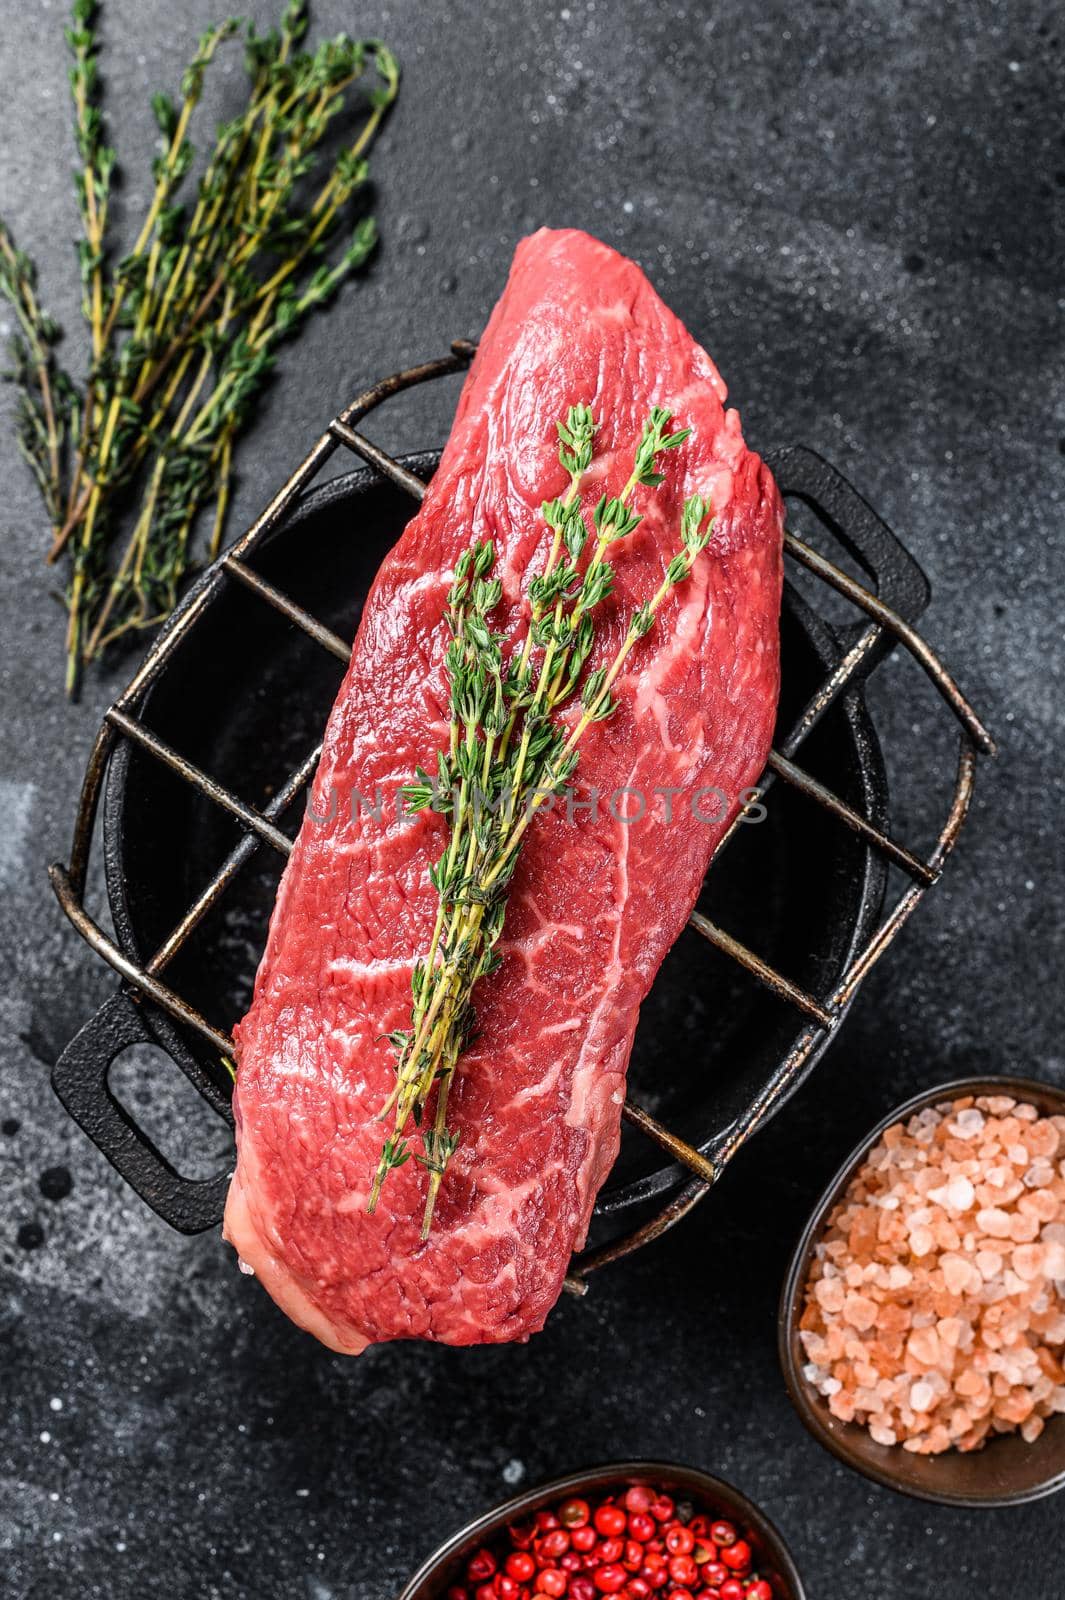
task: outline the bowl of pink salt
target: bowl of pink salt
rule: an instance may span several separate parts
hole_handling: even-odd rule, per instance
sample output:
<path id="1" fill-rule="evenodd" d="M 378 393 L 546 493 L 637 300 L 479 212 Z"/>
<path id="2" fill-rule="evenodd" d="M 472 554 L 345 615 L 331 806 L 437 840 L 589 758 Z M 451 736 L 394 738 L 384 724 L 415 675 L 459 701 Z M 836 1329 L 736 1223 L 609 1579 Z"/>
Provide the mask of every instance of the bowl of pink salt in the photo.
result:
<path id="1" fill-rule="evenodd" d="M 792 1259 L 783 1294 L 779 1327 L 780 1355 L 789 1393 L 808 1429 L 843 1462 L 888 1487 L 938 1503 L 996 1506 L 1030 1501 L 1065 1486 L 1065 1091 L 1030 1080 L 997 1077 L 955 1082 L 921 1094 L 889 1114 L 850 1156 L 815 1208 Z"/>

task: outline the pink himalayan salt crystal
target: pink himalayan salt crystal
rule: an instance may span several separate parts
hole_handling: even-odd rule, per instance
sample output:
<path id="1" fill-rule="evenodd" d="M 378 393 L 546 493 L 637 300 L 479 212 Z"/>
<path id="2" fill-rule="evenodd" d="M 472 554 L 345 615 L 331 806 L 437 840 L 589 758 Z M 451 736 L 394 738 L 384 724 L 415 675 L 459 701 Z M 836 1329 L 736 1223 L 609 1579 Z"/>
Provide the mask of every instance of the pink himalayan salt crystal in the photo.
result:
<path id="1" fill-rule="evenodd" d="M 948 1292 L 954 1295 L 962 1294 L 971 1286 L 977 1271 L 964 1257 L 954 1254 L 944 1254 L 939 1260 Z"/>
<path id="2" fill-rule="evenodd" d="M 913 1330 L 907 1342 L 907 1352 L 916 1362 L 925 1367 L 933 1367 L 940 1361 L 941 1351 L 937 1332 L 933 1327 Z"/>
<path id="3" fill-rule="evenodd" d="M 1001 1273 L 1003 1266 L 1003 1256 L 997 1252 L 987 1249 L 981 1249 L 975 1255 L 975 1266 L 985 1281 L 989 1281 L 995 1278 Z"/>
<path id="4" fill-rule="evenodd" d="M 897 1302 L 890 1301 L 882 1306 L 879 1315 L 879 1327 L 887 1334 L 906 1332 L 910 1327 L 912 1322 L 912 1312 L 905 1306 Z"/>
<path id="5" fill-rule="evenodd" d="M 843 1306 L 845 1295 L 843 1284 L 838 1278 L 822 1278 L 814 1285 L 814 1292 L 819 1303 L 825 1311 L 834 1312 L 841 1310 Z"/>
<path id="6" fill-rule="evenodd" d="M 963 1138 L 972 1138 L 983 1131 L 985 1123 L 984 1115 L 978 1108 L 972 1107 L 958 1112 L 955 1116 L 951 1125 L 951 1130 Z"/>
<path id="7" fill-rule="evenodd" d="M 909 1393 L 909 1406 L 916 1413 L 926 1412 L 930 1409 L 936 1398 L 935 1389 L 926 1381 L 918 1381 L 911 1386 Z"/>
<path id="8" fill-rule="evenodd" d="M 994 1434 L 1019 1427 L 1025 1438 L 1036 1438 L 1046 1416 L 1065 1408 L 1065 1303 L 1054 1276 L 1065 1279 L 1065 1161 L 1059 1177 L 1051 1155 L 1065 1149 L 1065 1117 L 1052 1122 L 1006 1095 L 930 1108 L 887 1130 L 828 1222 L 808 1286 L 801 1336 L 812 1366 L 808 1380 L 825 1396 L 834 1415 L 866 1425 L 872 1436 L 926 1454 L 979 1448 Z"/>
<path id="9" fill-rule="evenodd" d="M 945 1217 L 939 1217 L 933 1220 L 932 1229 L 935 1247 L 942 1251 L 953 1251 L 959 1249 L 961 1242 L 961 1237 L 954 1225 Z"/>
<path id="10" fill-rule="evenodd" d="M 1038 1219 L 1023 1213 L 1017 1212 L 1010 1217 L 1010 1239 L 1019 1244 L 1032 1242 L 1039 1236 L 1040 1226 Z"/>
<path id="11" fill-rule="evenodd" d="M 1043 1247 L 1037 1244 L 1021 1244 L 1013 1251 L 1011 1259 L 1013 1270 L 1020 1279 L 1030 1282 L 1039 1277 L 1043 1270 L 1045 1253 Z"/>
<path id="12" fill-rule="evenodd" d="M 1024 1191 L 1024 1186 L 1020 1179 L 1016 1179 L 1004 1187 L 981 1183 L 976 1186 L 976 1201 L 979 1208 L 995 1208 L 1008 1210 Z"/>
<path id="13" fill-rule="evenodd" d="M 1032 1217 L 1041 1222 L 1052 1221 L 1058 1212 L 1059 1202 L 1053 1194 L 1046 1189 L 1036 1189 L 1024 1193 L 1017 1202 L 1017 1211 L 1022 1215 Z"/>
<path id="14" fill-rule="evenodd" d="M 978 1212 L 976 1218 L 977 1225 L 984 1235 L 993 1238 L 1008 1238 L 1010 1234 L 1010 1218 L 1008 1213 L 996 1206 L 985 1207 Z"/>
<path id="15" fill-rule="evenodd" d="M 877 1319 L 878 1307 L 874 1300 L 858 1294 L 848 1294 L 844 1300 L 843 1309 L 844 1320 L 852 1327 L 862 1333 L 874 1327 Z"/>
<path id="16" fill-rule="evenodd" d="M 956 1407 L 951 1413 L 949 1423 L 949 1431 L 953 1439 L 956 1440 L 967 1433 L 972 1425 L 972 1419 L 965 1407 Z"/>
<path id="17" fill-rule="evenodd" d="M 1008 1114 L 1016 1105 L 1016 1099 L 1003 1095 L 979 1097 L 976 1104 L 981 1108 L 995 1117 L 1002 1117 Z"/>
<path id="18" fill-rule="evenodd" d="M 1060 1137 L 1057 1127 L 1048 1119 L 1043 1119 L 1024 1128 L 1022 1139 L 1033 1156 L 1048 1158 L 1055 1156 L 1060 1146 Z"/>
<path id="19" fill-rule="evenodd" d="M 1018 1425 L 1026 1420 L 1034 1408 L 1034 1402 L 1029 1391 L 1017 1388 L 1012 1390 L 1004 1397 L 996 1401 L 993 1410 L 994 1415 L 1002 1420 Z"/>
<path id="20" fill-rule="evenodd" d="M 832 1394 L 829 1400 L 829 1408 L 832 1414 L 844 1422 L 849 1422 L 854 1419 L 856 1407 L 853 1397 L 848 1393 L 842 1390 Z"/>

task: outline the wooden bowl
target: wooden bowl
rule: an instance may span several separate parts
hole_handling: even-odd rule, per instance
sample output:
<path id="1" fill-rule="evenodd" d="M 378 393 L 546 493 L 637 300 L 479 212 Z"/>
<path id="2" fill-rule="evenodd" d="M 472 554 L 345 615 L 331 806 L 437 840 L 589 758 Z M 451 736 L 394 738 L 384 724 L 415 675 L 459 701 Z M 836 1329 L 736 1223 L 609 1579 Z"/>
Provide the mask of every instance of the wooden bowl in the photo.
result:
<path id="1" fill-rule="evenodd" d="M 586 1497 L 643 1483 L 663 1490 L 678 1500 L 691 1500 L 698 1508 L 735 1521 L 752 1546 L 758 1570 L 773 1586 L 774 1600 L 805 1600 L 805 1592 L 794 1562 L 778 1531 L 762 1511 L 730 1484 L 693 1468 L 651 1461 L 632 1461 L 585 1469 L 530 1490 L 484 1514 L 454 1534 L 427 1559 L 404 1588 L 398 1600 L 440 1600 L 450 1585 L 460 1583 L 465 1561 L 477 1548 L 499 1535 L 507 1525 L 572 1496 Z"/>
<path id="2" fill-rule="evenodd" d="M 780 1359 L 789 1394 L 806 1426 L 839 1460 L 878 1483 L 911 1496 L 947 1505 L 998 1507 L 1039 1499 L 1065 1486 L 1065 1414 L 1051 1417 L 1039 1438 L 1029 1445 L 1018 1432 L 993 1437 L 981 1450 L 965 1453 L 952 1450 L 936 1456 L 924 1456 L 876 1443 L 863 1425 L 842 1422 L 830 1412 L 827 1402 L 802 1375 L 806 1359 L 799 1335 L 804 1289 L 828 1217 L 872 1147 L 888 1127 L 925 1108 L 965 1096 L 1007 1094 L 1036 1106 L 1041 1114 L 1065 1114 L 1065 1091 L 1035 1080 L 1000 1076 L 953 1081 L 914 1097 L 885 1116 L 844 1163 L 823 1194 L 807 1224 L 793 1256 L 783 1289 L 778 1329 Z"/>

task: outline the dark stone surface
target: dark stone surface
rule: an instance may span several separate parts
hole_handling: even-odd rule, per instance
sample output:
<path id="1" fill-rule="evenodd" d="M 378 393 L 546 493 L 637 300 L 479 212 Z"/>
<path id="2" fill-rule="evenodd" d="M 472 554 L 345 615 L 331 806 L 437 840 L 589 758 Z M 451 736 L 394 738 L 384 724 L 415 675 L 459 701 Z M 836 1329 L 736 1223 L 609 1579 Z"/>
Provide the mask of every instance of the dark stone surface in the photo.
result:
<path id="1" fill-rule="evenodd" d="M 717 1469 L 766 1505 L 790 1540 L 813 1596 L 1014 1596 L 1023 1549 L 1026 1593 L 1059 1594 L 1061 1503 L 964 1515 L 906 1501 L 848 1474 L 807 1438 L 784 1396 L 774 1351 L 777 1286 L 800 1220 L 839 1159 L 881 1111 L 917 1087 L 970 1070 L 1020 1070 L 1062 1082 L 1061 629 L 1065 418 L 1060 414 L 1063 28 L 1049 3 L 762 4 L 349 4 L 320 0 L 317 27 L 382 33 L 406 68 L 401 103 L 375 159 L 384 245 L 370 273 L 292 350 L 243 454 L 236 517 L 246 519 L 355 388 L 482 326 L 518 235 L 541 222 L 582 224 L 635 256 L 722 366 L 755 444 L 802 439 L 836 460 L 907 539 L 935 585 L 928 629 L 1003 742 L 950 875 L 864 990 L 845 1034 L 799 1099 L 739 1161 L 702 1212 L 664 1244 L 602 1278 L 584 1303 L 565 1302 L 527 1350 L 381 1349 L 352 1364 L 333 1358 L 286 1324 L 213 1236 L 176 1239 L 133 1198 L 50 1097 L 46 1073 L 65 1041 L 113 986 L 52 905 L 42 867 L 65 850 L 77 786 L 97 715 L 129 670 L 93 677 L 78 708 L 61 698 L 60 619 L 41 560 L 45 530 L 28 477 L 3 430 L 0 884 L 3 890 L 0 1284 L 0 1530 L 5 1594 L 22 1597 L 262 1596 L 378 1600 L 457 1522 L 523 1483 L 596 1458 L 655 1453 Z M 0 120 L 8 220 L 42 262 L 45 300 L 74 328 L 73 215 L 59 0 L 5 9 Z M 148 90 L 174 82 L 215 1 L 108 0 L 106 75 L 120 149 L 149 148 Z M 891 733 L 929 735 L 904 762 L 900 823 L 919 823 L 948 749 L 928 698 L 891 667 L 876 700 Z M 398 406 L 387 439 L 399 449 L 440 442 L 452 400 L 441 391 Z M 234 107 L 239 68 L 227 60 L 207 99 L 212 117 Z M 127 206 L 144 204 L 146 163 L 128 162 Z"/>

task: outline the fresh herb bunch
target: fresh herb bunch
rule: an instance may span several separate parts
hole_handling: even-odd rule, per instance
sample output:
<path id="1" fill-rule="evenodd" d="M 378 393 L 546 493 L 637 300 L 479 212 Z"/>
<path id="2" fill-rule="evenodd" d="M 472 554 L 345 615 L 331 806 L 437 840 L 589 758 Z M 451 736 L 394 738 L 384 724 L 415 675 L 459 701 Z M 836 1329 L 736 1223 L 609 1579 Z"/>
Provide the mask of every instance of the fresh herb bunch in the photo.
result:
<path id="1" fill-rule="evenodd" d="M 289 0 L 278 28 L 259 35 L 252 24 L 229 19 L 203 34 L 175 98 L 157 93 L 151 103 L 161 136 L 149 208 L 129 253 L 117 257 L 108 221 L 116 154 L 106 142 L 99 83 L 95 0 L 74 0 L 67 39 L 73 58 L 70 74 L 79 165 L 76 186 L 83 236 L 78 245 L 83 309 L 92 342 L 89 374 L 80 390 L 56 360 L 59 327 L 39 306 L 35 269 L 0 222 L 0 289 L 16 310 L 10 377 L 18 387 L 17 440 L 38 481 L 53 528 L 49 562 L 69 553 L 67 687 L 73 692 L 83 667 L 125 632 L 154 625 L 170 612 L 190 563 L 190 537 L 199 512 L 214 502 L 211 554 L 219 549 L 227 510 L 234 445 L 275 362 L 277 347 L 365 261 L 377 239 L 373 218 L 360 217 L 345 241 L 336 242 L 344 214 L 367 178 L 366 155 L 398 90 L 398 66 L 383 43 L 338 36 L 308 51 L 301 46 L 309 24 L 305 0 Z M 180 197 L 196 160 L 188 131 L 210 65 L 220 46 L 242 38 L 249 86 L 240 114 L 220 126 L 189 201 Z M 355 129 L 339 155 L 324 158 L 322 145 L 357 85 L 363 88 Z M 132 532 L 119 541 L 127 512 Z"/>
<path id="2" fill-rule="evenodd" d="M 374 1176 L 367 1208 L 374 1211 L 387 1174 L 415 1155 L 430 1174 L 420 1236 L 428 1237 L 441 1182 L 461 1136 L 447 1124 L 448 1094 L 456 1067 L 474 1026 L 473 989 L 500 963 L 496 948 L 504 925 L 507 892 L 527 829 L 539 808 L 562 792 L 578 766 L 580 741 L 590 724 L 609 718 L 617 708 L 613 688 L 633 648 L 650 632 L 666 595 L 686 578 L 713 534 L 709 506 L 698 494 L 684 503 L 677 548 L 655 592 L 633 612 L 622 643 L 608 665 L 586 671 L 596 636 L 596 611 L 613 591 L 614 569 L 606 554 L 641 523 L 632 501 L 638 487 L 656 488 L 663 480 L 657 459 L 687 439 L 690 429 L 671 430 L 671 414 L 654 407 L 643 426 L 630 475 L 620 495 L 601 498 L 588 523 L 579 501 L 582 480 L 592 461 L 596 423 L 590 408 L 580 404 L 557 425 L 560 463 L 571 481 L 562 497 L 542 504 L 542 515 L 551 537 L 544 570 L 530 584 L 531 621 L 520 651 L 507 654 L 507 637 L 493 630 L 490 619 L 503 597 L 491 541 L 478 542 L 463 553 L 456 567 L 445 614 L 451 638 L 446 660 L 450 691 L 450 739 L 432 775 L 421 769 L 404 791 L 408 812 L 434 808 L 450 817 L 448 844 L 430 875 L 439 903 L 429 950 L 413 970 L 411 1026 L 388 1036 L 396 1056 L 396 1083 L 380 1115 L 393 1121 Z M 556 714 L 579 695 L 580 710 L 567 729 Z M 410 1148 L 409 1124 L 421 1129 L 421 1153 Z M 431 1123 L 422 1128 L 434 1087 L 437 1093 Z"/>

